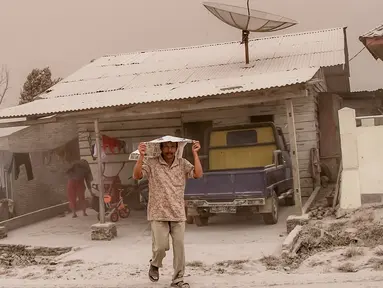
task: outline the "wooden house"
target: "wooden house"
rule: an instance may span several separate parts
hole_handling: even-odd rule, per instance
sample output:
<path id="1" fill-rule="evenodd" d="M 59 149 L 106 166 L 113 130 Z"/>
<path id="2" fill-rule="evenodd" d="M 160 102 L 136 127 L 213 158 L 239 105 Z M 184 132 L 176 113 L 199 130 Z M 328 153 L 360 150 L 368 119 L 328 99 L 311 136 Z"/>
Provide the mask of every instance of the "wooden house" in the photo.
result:
<path id="1" fill-rule="evenodd" d="M 30 124 L 49 120 L 41 118 L 50 115 L 50 121 L 64 121 L 71 119 L 77 121 L 81 157 L 89 161 L 95 175 L 113 176 L 121 170 L 120 176 L 123 182 L 129 181 L 134 163 L 128 161 L 129 153 L 135 150 L 139 142 L 165 135 L 183 136 L 200 140 L 204 146 L 204 132 L 212 127 L 239 125 L 254 122 L 274 121 L 276 125 L 282 128 L 295 159 L 300 189 L 303 197 L 308 197 L 314 189 L 310 150 L 320 148 L 320 138 L 318 116 L 318 92 L 349 91 L 349 73 L 346 28 L 336 28 L 315 31 L 273 36 L 249 40 L 250 63 L 246 65 L 243 58 L 243 46 L 238 42 L 225 43 L 104 56 L 88 64 L 53 87 L 41 96 L 41 100 L 0 111 L 0 118 L 27 117 Z M 127 146 L 125 153 L 107 154 L 101 166 L 93 156 L 91 147 L 96 141 L 97 127 L 101 134 L 125 140 Z"/>

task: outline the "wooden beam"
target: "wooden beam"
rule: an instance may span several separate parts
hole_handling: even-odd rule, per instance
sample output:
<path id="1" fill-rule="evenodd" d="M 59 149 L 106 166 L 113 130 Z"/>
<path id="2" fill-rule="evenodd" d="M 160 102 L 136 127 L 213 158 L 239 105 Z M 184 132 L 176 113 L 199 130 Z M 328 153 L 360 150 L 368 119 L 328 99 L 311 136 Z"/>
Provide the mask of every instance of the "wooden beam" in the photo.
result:
<path id="1" fill-rule="evenodd" d="M 335 189 L 335 193 L 332 206 L 334 209 L 336 206 L 339 198 L 340 192 L 340 184 L 343 167 L 342 165 L 342 161 L 341 161 L 339 166 L 337 178 L 336 183 Z"/>
<path id="2" fill-rule="evenodd" d="M 303 207 L 302 212 L 305 214 L 309 212 L 308 210 L 309 210 L 317 197 L 318 194 L 321 188 L 321 186 L 317 186 L 311 194 L 309 198 L 306 202 L 304 206 Z"/>
<path id="3" fill-rule="evenodd" d="M 100 132 L 98 119 L 95 119 L 94 123 L 96 134 L 96 139 L 97 159 L 98 168 L 99 186 L 99 206 L 100 222 L 101 224 L 105 223 L 105 218 L 104 189 L 104 185 L 102 168 L 101 145 L 100 136 L 101 138 Z"/>
<path id="4" fill-rule="evenodd" d="M 292 99 L 285 100 L 287 119 L 288 128 L 289 134 L 290 152 L 292 167 L 293 180 L 294 192 L 295 203 L 296 213 L 298 216 L 302 215 L 302 204 L 301 193 L 300 180 L 299 165 L 297 149 L 297 141 L 295 124 L 294 115 L 294 110 L 293 106 Z"/>
<path id="5" fill-rule="evenodd" d="M 91 122 L 94 123 L 94 119 L 96 119 L 98 114 L 103 113 L 109 113 L 114 114 L 112 113 L 116 111 L 115 108 L 105 108 L 101 109 L 96 109 L 89 111 L 79 111 L 68 113 L 54 113 L 47 115 L 34 116 L 33 118 L 27 117 L 27 120 L 16 121 L 8 122 L 0 122 L 0 128 L 18 127 L 23 126 L 28 126 L 45 124 L 74 121 L 81 120 L 87 120 L 91 119 Z M 24 118 L 19 116 L 15 117 L 4 118 L 0 119 L 0 121 L 6 119 L 11 120 L 13 119 Z"/>
<path id="6" fill-rule="evenodd" d="M 57 123 L 57 118 L 55 117 L 51 117 L 53 118 L 47 118 L 36 120 L 26 120 L 10 122 L 0 122 L 0 128 L 19 127 L 37 125 L 42 124 Z"/>

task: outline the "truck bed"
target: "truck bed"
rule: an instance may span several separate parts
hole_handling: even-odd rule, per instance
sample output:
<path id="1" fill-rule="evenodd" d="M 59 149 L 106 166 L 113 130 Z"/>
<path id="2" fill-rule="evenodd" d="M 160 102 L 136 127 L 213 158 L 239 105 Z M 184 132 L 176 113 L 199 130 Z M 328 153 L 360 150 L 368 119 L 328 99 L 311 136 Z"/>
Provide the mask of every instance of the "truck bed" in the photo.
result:
<path id="1" fill-rule="evenodd" d="M 267 170 L 264 166 L 258 168 L 233 170 L 227 171 L 217 171 L 204 173 L 203 177 L 199 179 L 191 179 L 187 181 L 185 192 L 185 200 L 189 200 L 196 199 L 201 200 L 224 201 L 233 201 L 234 199 L 249 198 L 259 198 L 268 197 L 270 192 L 267 188 Z"/>

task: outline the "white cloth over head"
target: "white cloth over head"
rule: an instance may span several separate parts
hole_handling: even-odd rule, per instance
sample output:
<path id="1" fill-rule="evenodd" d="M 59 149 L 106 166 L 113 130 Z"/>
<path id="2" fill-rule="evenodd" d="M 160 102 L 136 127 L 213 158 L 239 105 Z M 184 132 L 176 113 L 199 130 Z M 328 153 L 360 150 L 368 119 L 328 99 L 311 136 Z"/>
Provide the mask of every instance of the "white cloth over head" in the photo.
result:
<path id="1" fill-rule="evenodd" d="M 171 142 L 177 142 L 178 144 L 178 149 L 177 149 L 175 157 L 178 158 L 182 158 L 184 148 L 188 143 L 192 143 L 194 141 L 190 139 L 189 139 L 172 136 L 165 136 L 158 138 L 148 142 L 144 142 L 146 145 L 146 149 L 145 158 L 152 158 L 157 157 L 161 155 L 160 143 Z M 138 159 L 140 155 L 138 149 L 133 152 L 129 155 L 129 160 L 138 160 Z"/>

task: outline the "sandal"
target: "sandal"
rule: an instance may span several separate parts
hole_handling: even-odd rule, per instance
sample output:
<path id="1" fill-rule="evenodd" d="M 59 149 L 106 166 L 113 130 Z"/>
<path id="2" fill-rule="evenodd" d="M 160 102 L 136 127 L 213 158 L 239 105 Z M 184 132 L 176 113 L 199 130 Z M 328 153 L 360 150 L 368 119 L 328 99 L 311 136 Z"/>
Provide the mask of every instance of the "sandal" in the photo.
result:
<path id="1" fill-rule="evenodd" d="M 159 268 L 152 265 L 150 265 L 149 273 L 148 273 L 150 281 L 154 282 L 158 282 L 159 280 Z"/>
<path id="2" fill-rule="evenodd" d="M 186 288 L 190 288 L 190 285 L 188 283 L 181 281 L 177 283 L 172 283 L 170 287 Z"/>

